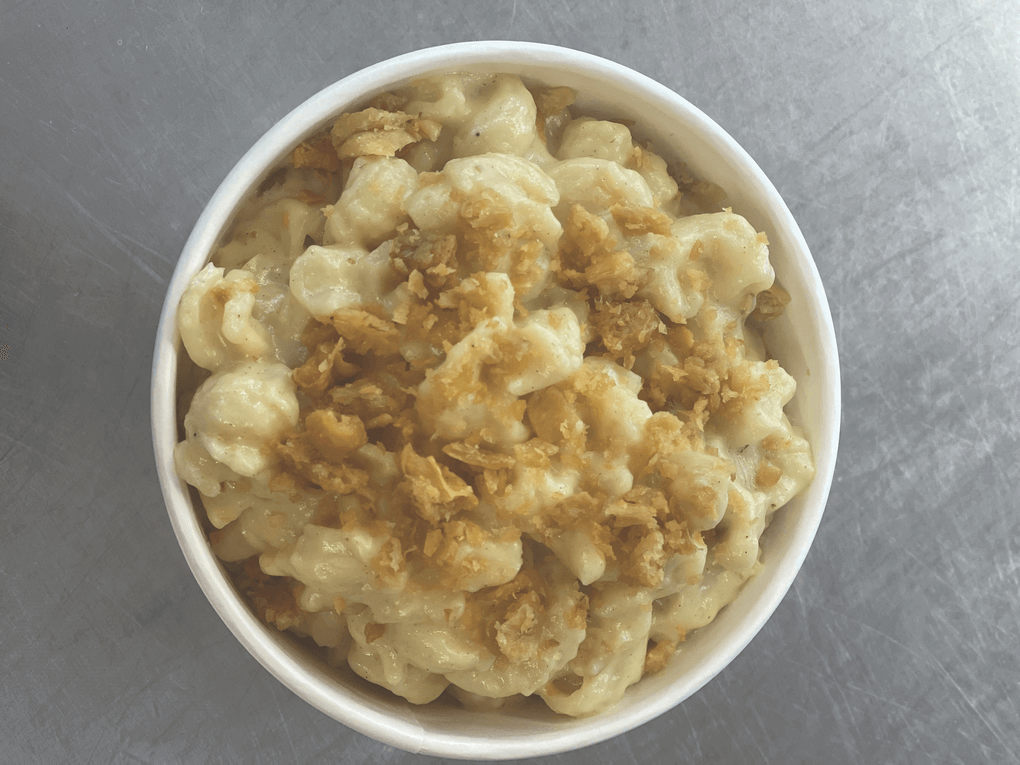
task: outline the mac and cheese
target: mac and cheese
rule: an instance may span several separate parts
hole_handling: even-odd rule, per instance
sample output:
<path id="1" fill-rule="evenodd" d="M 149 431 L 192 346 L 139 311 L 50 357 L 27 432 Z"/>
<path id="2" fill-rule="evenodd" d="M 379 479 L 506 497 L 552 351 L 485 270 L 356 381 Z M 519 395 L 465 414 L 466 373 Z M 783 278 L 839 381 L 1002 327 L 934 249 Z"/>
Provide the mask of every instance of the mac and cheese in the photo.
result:
<path id="1" fill-rule="evenodd" d="M 314 640 L 337 663 L 419 705 L 447 691 L 467 706 L 494 706 L 511 697 L 539 695 L 556 713 L 591 715 L 616 703 L 630 684 L 663 667 L 690 631 L 709 623 L 759 568 L 759 539 L 771 515 L 812 480 L 811 448 L 783 412 L 796 383 L 765 351 L 754 325 L 781 313 L 786 296 L 774 283 L 765 236 L 721 204 L 723 194 L 634 141 L 626 124 L 571 115 L 572 90 L 527 87 L 516 75 L 432 77 L 375 99 L 366 109 L 341 116 L 330 132 L 304 142 L 239 214 L 229 240 L 187 288 L 177 316 L 182 340 L 192 361 L 207 372 L 191 396 L 175 456 L 179 474 L 202 494 L 212 546 L 265 621 Z"/>

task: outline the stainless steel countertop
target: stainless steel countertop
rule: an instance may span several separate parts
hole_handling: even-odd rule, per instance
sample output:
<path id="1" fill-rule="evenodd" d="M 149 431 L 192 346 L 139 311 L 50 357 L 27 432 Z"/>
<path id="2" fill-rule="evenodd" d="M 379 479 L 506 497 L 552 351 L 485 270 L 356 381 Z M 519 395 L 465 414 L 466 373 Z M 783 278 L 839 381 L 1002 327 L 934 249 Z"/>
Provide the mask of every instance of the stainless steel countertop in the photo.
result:
<path id="1" fill-rule="evenodd" d="M 1020 6 L 1013 0 L 914 2 L 526 2 L 305 3 L 85 2 L 0 2 L 0 139 L 6 154 L 0 184 L 0 560 L 5 583 L 0 598 L 0 762 L 197 762 L 408 763 L 427 759 L 387 748 L 341 726 L 291 694 L 256 663 L 223 626 L 193 580 L 171 530 L 154 472 L 148 406 L 151 357 L 158 314 L 176 258 L 201 209 L 230 168 L 267 128 L 313 92 L 361 67 L 412 49 L 459 40 L 505 38 L 562 44 L 615 59 L 674 88 L 713 117 L 755 157 L 789 203 L 813 251 L 833 308 L 844 380 L 843 434 L 834 488 L 816 543 L 794 587 L 763 631 L 729 668 L 688 702 L 637 730 L 594 747 L 546 759 L 551 762 L 1019 763 L 1020 442 L 1020 258 L 1017 253 L 1020 150 Z"/>

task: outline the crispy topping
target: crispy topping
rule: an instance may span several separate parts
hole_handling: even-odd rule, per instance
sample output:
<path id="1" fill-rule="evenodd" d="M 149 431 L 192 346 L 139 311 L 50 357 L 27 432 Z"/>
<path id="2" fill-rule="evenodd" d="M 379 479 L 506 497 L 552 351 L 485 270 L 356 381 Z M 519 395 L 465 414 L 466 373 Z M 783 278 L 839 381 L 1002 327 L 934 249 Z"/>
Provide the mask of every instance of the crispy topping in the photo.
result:
<path id="1" fill-rule="evenodd" d="M 596 310 L 590 315 L 589 320 L 600 338 L 609 356 L 629 370 L 634 366 L 636 354 L 648 347 L 654 333 L 664 334 L 667 330 L 658 313 L 647 300 L 617 303 L 600 300 L 596 302 Z"/>
<path id="2" fill-rule="evenodd" d="M 556 643 L 548 638 L 544 624 L 553 593 L 537 567 L 526 562 L 513 579 L 505 584 L 481 589 L 470 597 L 460 624 L 463 629 L 494 655 L 505 661 L 516 662 L 528 661 L 556 648 Z M 566 616 L 566 621 L 576 629 L 583 625 L 587 616 L 588 600 L 578 589 L 575 581 L 569 588 L 572 592 L 574 604 Z"/>
<path id="3" fill-rule="evenodd" d="M 459 281 L 456 277 L 456 262 L 457 238 L 453 235 L 442 235 L 411 228 L 400 233 L 394 238 L 392 250 L 393 264 L 400 273 L 407 275 L 417 270 L 430 291 L 439 292 L 456 286 Z M 429 297 L 427 293 L 419 296 L 423 299 Z"/>
<path id="4" fill-rule="evenodd" d="M 363 423 L 356 415 L 337 415 L 330 410 L 316 410 L 308 415 L 305 420 L 306 433 L 309 441 L 323 457 L 333 462 L 340 462 L 349 457 L 351 453 L 367 444 L 367 434 Z"/>
<path id="5" fill-rule="evenodd" d="M 763 322 L 772 320 L 782 315 L 791 298 L 788 292 L 777 283 L 767 290 L 758 293 L 754 311 L 750 314 L 749 319 Z"/>
<path id="6" fill-rule="evenodd" d="M 627 235 L 636 236 L 647 234 L 654 234 L 662 236 L 670 236 L 673 219 L 665 213 L 655 208 L 619 205 L 613 205 L 610 211 L 614 220 Z"/>
<path id="7" fill-rule="evenodd" d="M 576 99 L 576 91 L 567 87 L 552 87 L 538 90 L 534 95 L 537 110 L 546 115 L 556 114 L 573 104 Z"/>
<path id="8" fill-rule="evenodd" d="M 370 622 L 365 625 L 364 633 L 366 643 L 371 644 L 386 634 L 387 625 L 371 622 Z"/>
<path id="9" fill-rule="evenodd" d="M 516 460 L 527 467 L 545 469 L 550 466 L 550 458 L 559 453 L 559 447 L 540 438 L 534 438 L 522 444 L 514 445 L 514 455 Z"/>
<path id="10" fill-rule="evenodd" d="M 302 336 L 302 341 L 311 353 L 307 361 L 295 370 L 292 376 L 297 387 L 310 398 L 317 399 L 342 380 L 352 378 L 360 371 L 358 367 L 345 361 L 343 357 L 344 341 L 333 328 L 311 320 L 308 324 Z"/>
<path id="11" fill-rule="evenodd" d="M 295 197 L 296 200 L 309 206 L 316 207 L 322 207 L 327 200 L 325 196 L 318 192 L 308 189 L 302 189 Z"/>
<path id="12" fill-rule="evenodd" d="M 407 566 L 401 542 L 398 538 L 392 536 L 384 542 L 379 551 L 370 562 L 370 567 L 377 577 L 380 584 L 389 587 L 398 588 L 405 584 L 401 575 L 405 571 Z"/>
<path id="13" fill-rule="evenodd" d="M 760 488 L 766 490 L 774 487 L 782 476 L 782 470 L 774 464 L 764 459 L 759 463 L 755 476 L 756 485 Z"/>
<path id="14" fill-rule="evenodd" d="M 539 261 L 546 249 L 533 231 L 515 225 L 513 211 L 509 203 L 495 190 L 485 189 L 463 201 L 459 211 L 457 232 L 461 261 L 473 272 L 503 272 L 508 274 L 516 295 L 526 294 L 544 277 L 545 271 Z"/>
<path id="15" fill-rule="evenodd" d="M 424 119 L 398 111 L 387 111 L 373 107 L 361 111 L 342 115 L 333 126 L 331 133 L 332 143 L 340 159 L 363 156 L 393 156 L 402 148 L 426 138 L 434 141 L 439 135 L 442 125 L 434 120 Z"/>
<path id="16" fill-rule="evenodd" d="M 514 467 L 515 458 L 473 445 L 463 441 L 447 443 L 443 448 L 444 453 L 463 463 L 476 467 L 495 469 Z"/>
<path id="17" fill-rule="evenodd" d="M 543 143 L 546 139 L 546 123 L 548 118 L 561 113 L 576 101 L 576 91 L 566 87 L 541 88 L 534 93 L 536 108 L 536 131 Z"/>
<path id="18" fill-rule="evenodd" d="M 308 167 L 335 173 L 340 170 L 340 158 L 328 134 L 323 134 L 302 143 L 293 150 L 292 157 L 292 162 L 295 168 Z"/>
<path id="19" fill-rule="evenodd" d="M 285 471 L 289 472 L 322 489 L 344 495 L 366 490 L 369 482 L 368 472 L 347 463 L 333 463 L 315 447 L 307 431 L 302 433 L 296 433 L 276 447 L 276 453 L 281 459 Z"/>
<path id="20" fill-rule="evenodd" d="M 649 280 L 647 269 L 638 266 L 630 252 L 620 248 L 619 243 L 611 236 L 607 222 L 576 204 L 571 207 L 565 223 L 558 253 L 552 264 L 552 269 L 564 285 L 576 289 L 594 287 L 605 300 L 630 299 Z M 633 210 L 639 210 L 644 208 L 625 208 L 618 206 L 613 208 L 626 220 Z"/>
<path id="21" fill-rule="evenodd" d="M 236 576 L 236 581 L 239 589 L 246 594 L 261 619 L 276 626 L 281 631 L 300 624 L 302 613 L 297 603 L 296 597 L 305 586 L 290 577 L 269 576 L 261 570 L 258 556 L 253 556 L 244 561 L 243 566 Z"/>
<path id="22" fill-rule="evenodd" d="M 438 463 L 434 457 L 421 457 L 408 443 L 400 454 L 400 468 L 405 478 L 398 488 L 409 496 L 413 502 L 418 515 L 431 523 L 437 523 L 441 520 L 448 520 L 459 512 L 477 508 L 478 500 L 470 486 L 447 467 Z"/>
<path id="23" fill-rule="evenodd" d="M 647 650 L 644 666 L 644 672 L 647 674 L 653 674 L 658 672 L 664 668 L 675 653 L 677 647 L 677 643 L 669 640 L 665 640 L 661 642 L 650 644 L 651 647 Z"/>
<path id="24" fill-rule="evenodd" d="M 331 322 L 338 333 L 344 339 L 352 352 L 364 355 L 395 355 L 398 351 L 398 340 L 399 332 L 393 322 L 375 315 L 367 310 L 352 308 L 343 308 L 334 312 L 330 318 Z"/>

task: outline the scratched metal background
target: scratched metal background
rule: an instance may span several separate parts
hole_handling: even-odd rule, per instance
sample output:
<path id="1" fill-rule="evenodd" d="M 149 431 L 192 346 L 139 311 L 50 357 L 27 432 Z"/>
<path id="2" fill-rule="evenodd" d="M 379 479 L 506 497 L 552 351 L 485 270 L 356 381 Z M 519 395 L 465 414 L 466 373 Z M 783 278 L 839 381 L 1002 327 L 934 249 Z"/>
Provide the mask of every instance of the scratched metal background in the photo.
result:
<path id="1" fill-rule="evenodd" d="M 687 703 L 632 733 L 546 763 L 929 763 L 1019 762 L 1020 532 L 1017 408 L 1020 395 L 1020 268 L 1018 218 L 1020 127 L 1020 6 L 1013 0 L 882 0 L 513 2 L 309 3 L 0 0 L 0 572 L 0 762 L 408 763 L 423 760 L 356 735 L 294 697 L 248 656 L 217 618 L 189 574 L 164 511 L 151 456 L 148 407 L 150 360 L 157 317 L 174 261 L 206 200 L 241 154 L 282 115 L 320 88 L 365 65 L 426 45 L 492 37 L 556 43 L 611 57 L 672 87 L 710 114 L 754 155 L 788 201 L 816 257 L 833 308 L 844 374 L 844 420 L 836 482 L 817 541 L 791 593 L 757 639 L 723 674 Z"/>

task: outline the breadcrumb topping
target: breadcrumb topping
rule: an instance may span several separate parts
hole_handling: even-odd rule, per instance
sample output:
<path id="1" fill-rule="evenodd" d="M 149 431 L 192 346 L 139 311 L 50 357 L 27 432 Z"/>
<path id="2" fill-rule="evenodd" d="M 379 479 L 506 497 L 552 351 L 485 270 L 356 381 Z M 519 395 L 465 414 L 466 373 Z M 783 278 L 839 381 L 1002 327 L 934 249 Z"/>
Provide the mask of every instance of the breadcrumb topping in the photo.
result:
<path id="1" fill-rule="evenodd" d="M 791 299 L 789 294 L 780 284 L 775 284 L 770 288 L 758 294 L 755 309 L 748 318 L 762 322 L 770 321 L 782 315 Z"/>
<path id="2" fill-rule="evenodd" d="M 338 158 L 343 159 L 364 156 L 394 156 L 400 149 L 424 139 L 435 140 L 439 135 L 442 125 L 434 120 L 423 119 L 398 111 L 388 111 L 373 107 L 361 111 L 342 115 L 333 126 L 330 137 Z"/>

